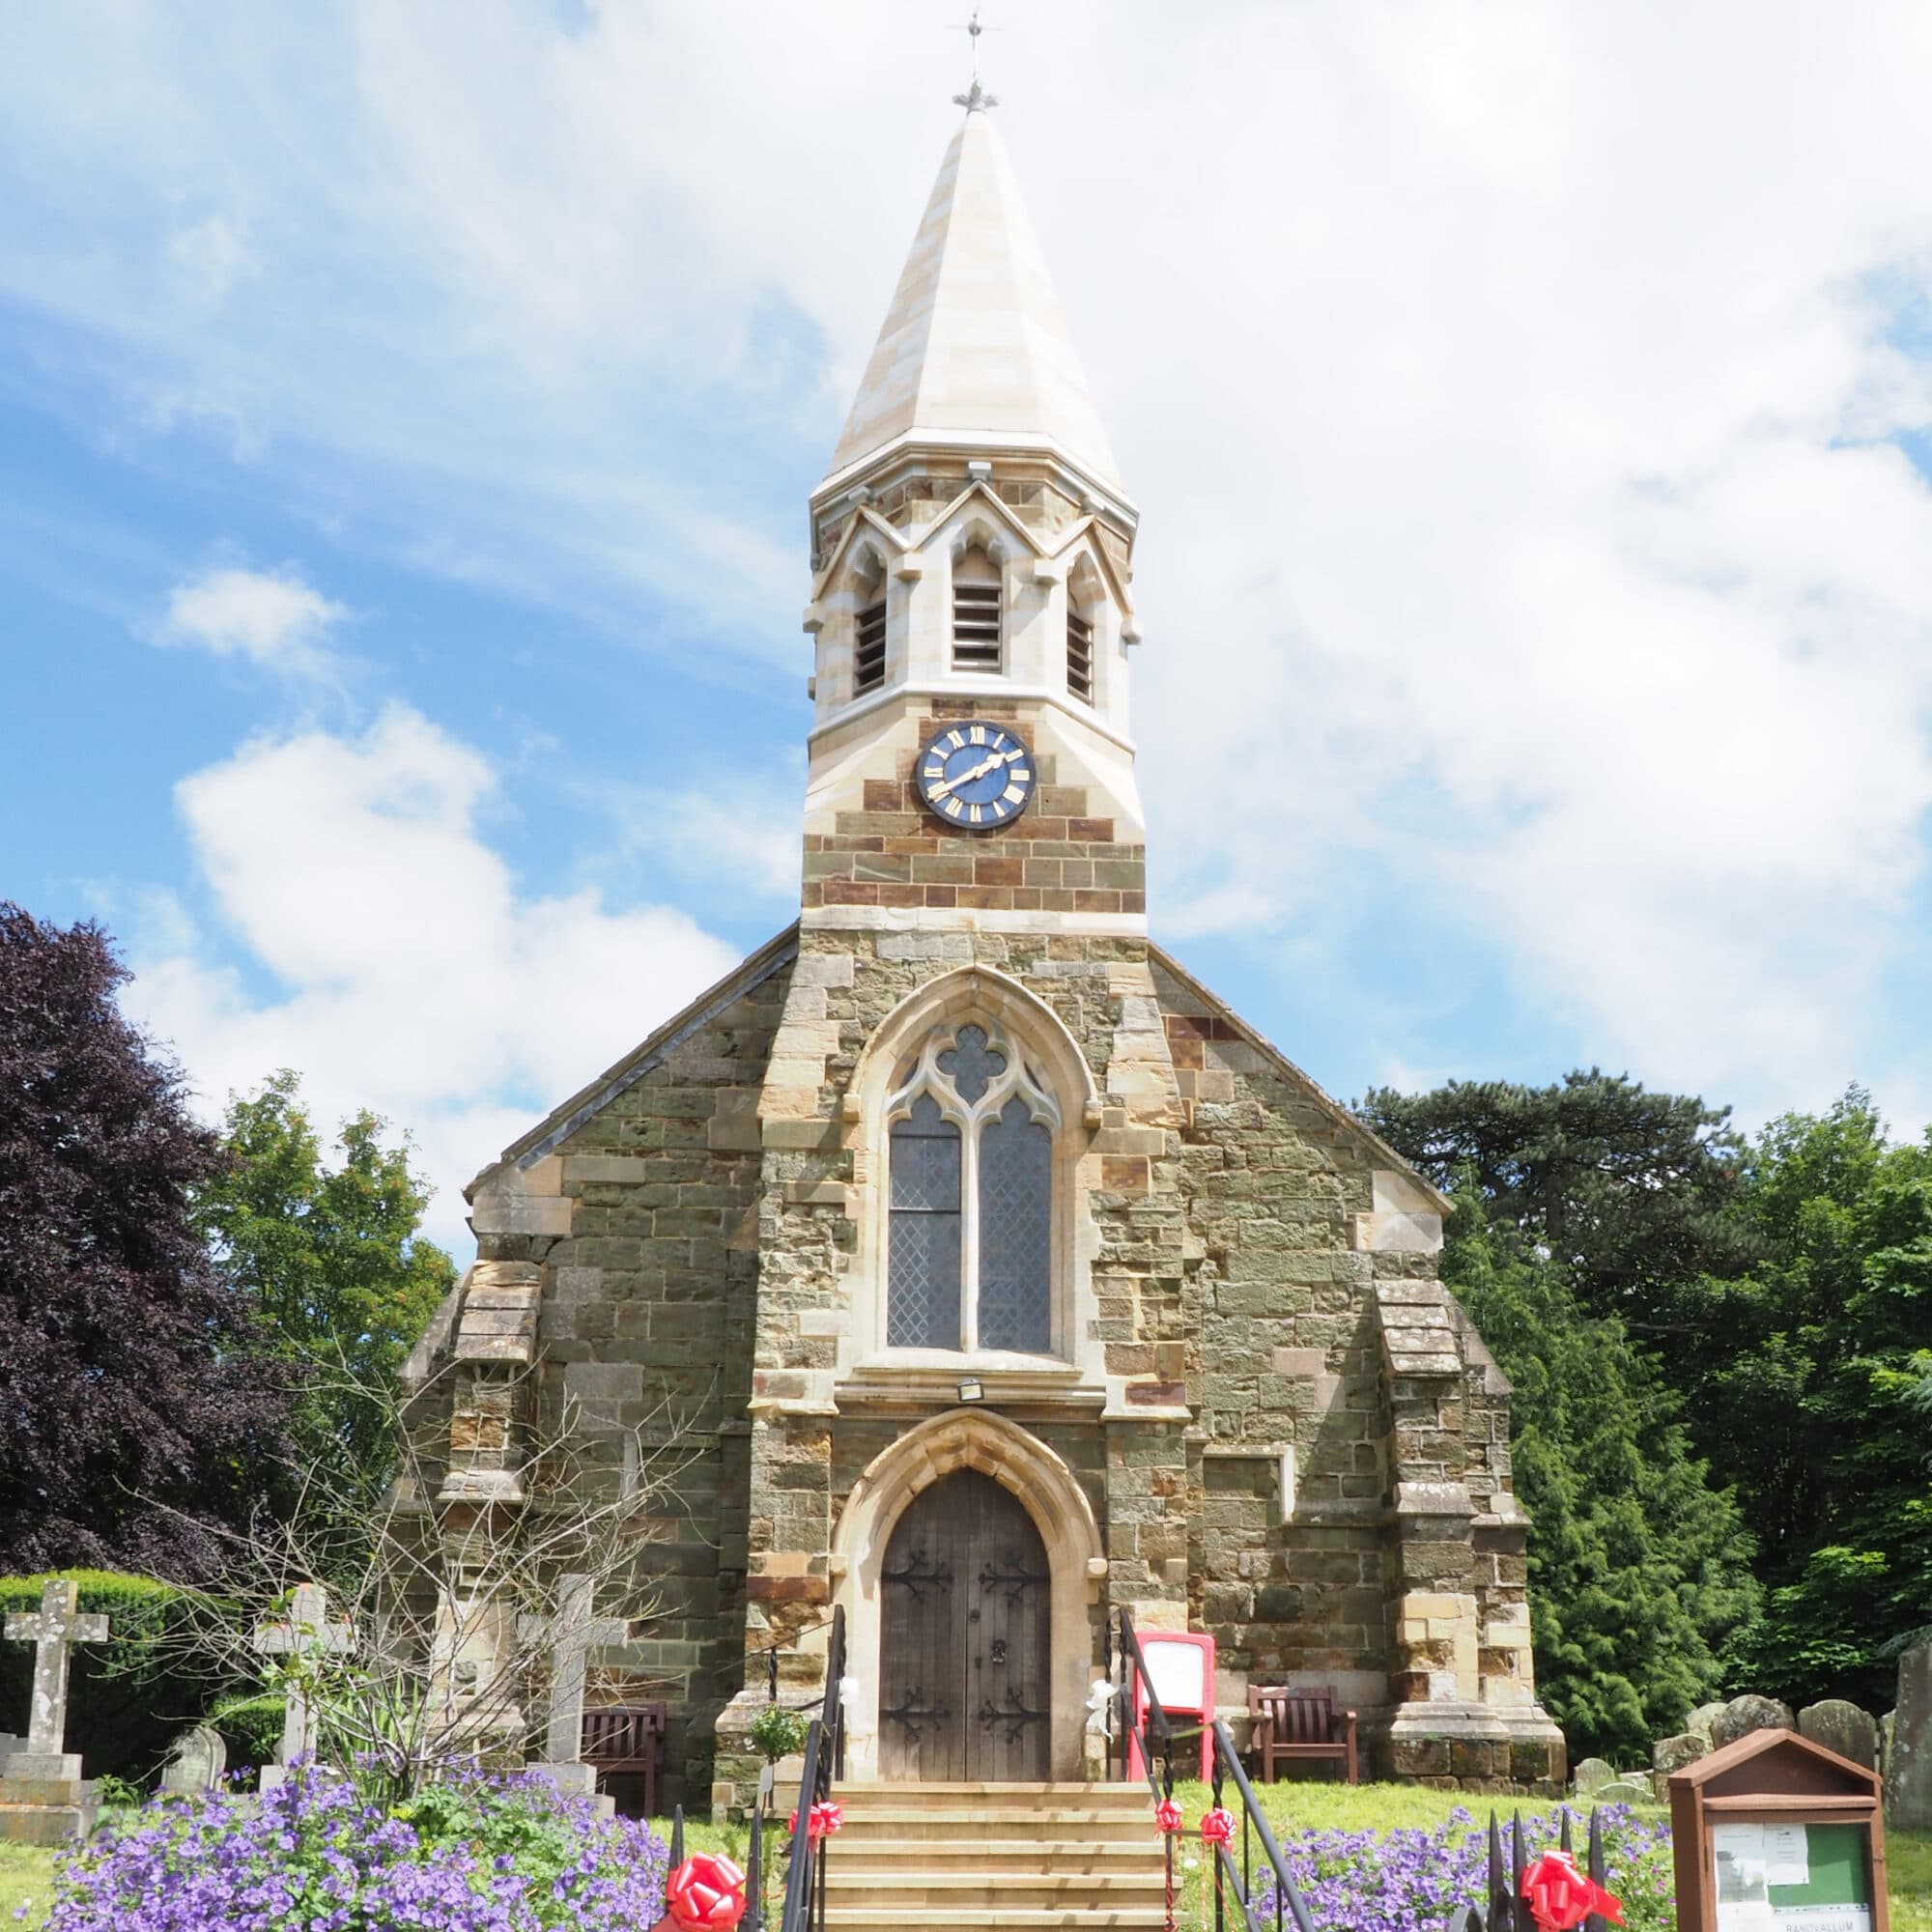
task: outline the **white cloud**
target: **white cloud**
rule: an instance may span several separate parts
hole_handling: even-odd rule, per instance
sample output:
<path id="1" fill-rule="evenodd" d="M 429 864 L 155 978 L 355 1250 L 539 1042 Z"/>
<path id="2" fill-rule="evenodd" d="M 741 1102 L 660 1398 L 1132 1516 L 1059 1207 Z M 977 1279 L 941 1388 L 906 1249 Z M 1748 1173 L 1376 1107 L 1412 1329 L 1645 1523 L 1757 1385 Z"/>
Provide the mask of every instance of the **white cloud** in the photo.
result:
<path id="1" fill-rule="evenodd" d="M 298 1068 L 319 1115 L 331 1120 L 367 1105 L 412 1131 L 439 1191 L 430 1230 L 460 1249 L 466 1240 L 460 1187 L 504 1145 L 732 965 L 736 954 L 681 912 L 654 906 L 611 909 L 593 893 L 526 894 L 478 828 L 497 782 L 487 759 L 400 704 L 357 736 L 315 730 L 258 741 L 179 783 L 176 796 L 212 913 L 197 944 L 186 944 L 178 906 L 136 937 L 129 1001 L 141 1021 L 174 1044 L 209 1110 L 283 1065 Z"/>
<path id="2" fill-rule="evenodd" d="M 222 657 L 243 657 L 261 665 L 294 674 L 314 675 L 324 667 L 327 634 L 349 614 L 343 607 L 324 597 L 292 572 L 269 573 L 235 567 L 216 567 L 176 586 L 170 593 L 167 613 L 156 633 L 161 642 L 195 645 Z"/>
<path id="3" fill-rule="evenodd" d="M 1932 796 L 1932 500 L 1899 444 L 1932 422 L 1923 319 L 1932 292 L 1932 119 L 1921 111 L 1932 14 L 1914 1 L 1750 0 L 1583 9 L 1516 0 L 1253 0 L 1179 16 L 1148 0 L 1031 8 L 987 44 L 989 78 L 1118 450 L 1144 506 L 1139 722 L 1162 895 L 1195 932 L 1330 929 L 1335 975 L 1364 929 L 1412 950 L 1422 979 L 1438 930 L 1500 958 L 1521 1000 L 1570 1020 L 1577 1053 L 1763 1105 L 1811 1101 L 1889 1052 L 1899 1088 L 1932 1089 L 1911 936 Z M 805 566 L 795 496 L 829 447 L 938 162 L 962 61 L 954 5 L 592 9 L 574 32 L 527 7 L 350 1 L 299 14 L 237 8 L 217 34 L 135 7 L 108 32 L 80 7 L 43 11 L 17 39 L 0 107 L 46 193 L 0 198 L 0 287 L 122 350 L 145 395 L 192 398 L 186 416 L 227 421 L 295 492 L 328 456 L 366 482 L 359 535 L 637 630 L 707 633 L 733 676 L 795 675 Z M 217 208 L 249 251 L 215 318 L 141 281 L 155 249 L 99 246 L 102 207 L 172 233 L 184 209 Z M 1383 1051 L 1435 1065 L 1436 1041 L 1389 1038 Z"/>
<path id="4" fill-rule="evenodd" d="M 213 307 L 225 300 L 237 281 L 257 271 L 258 267 L 244 236 L 235 223 L 218 213 L 173 231 L 166 240 L 167 258 L 180 274 L 186 292 L 194 298 Z"/>

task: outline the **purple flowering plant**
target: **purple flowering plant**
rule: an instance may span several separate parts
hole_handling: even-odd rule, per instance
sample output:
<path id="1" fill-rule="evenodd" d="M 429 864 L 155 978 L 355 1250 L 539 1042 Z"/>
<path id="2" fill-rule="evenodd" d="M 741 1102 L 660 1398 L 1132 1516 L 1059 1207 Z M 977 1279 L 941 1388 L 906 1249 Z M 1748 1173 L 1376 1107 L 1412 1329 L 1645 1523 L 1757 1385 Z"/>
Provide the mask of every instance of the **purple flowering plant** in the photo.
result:
<path id="1" fill-rule="evenodd" d="M 1320 1932 L 1438 1932 L 1456 1906 L 1487 1904 L 1487 1824 L 1460 1806 L 1436 1829 L 1334 1830 L 1278 1834 L 1285 1862 Z M 1602 1806 L 1607 1889 L 1622 1901 L 1626 1932 L 1676 1932 L 1669 1826 L 1642 1817 L 1627 1804 Z M 1527 1859 L 1558 1845 L 1562 1813 L 1556 1809 L 1522 1817 Z M 1274 1882 L 1256 1845 L 1255 1918 L 1272 1923 Z M 1572 1830 L 1579 1864 L 1587 1835 L 1587 1815 L 1572 1812 Z"/>
<path id="2" fill-rule="evenodd" d="M 637 1932 L 662 1918 L 668 1850 L 641 1822 L 600 1819 L 590 1799 L 562 1796 L 542 1773 L 457 1775 L 387 1808 L 369 1802 L 347 1780 L 298 1765 L 284 1785 L 258 1798 L 239 1791 L 163 1798 L 105 1828 L 61 1869 L 45 1932 Z"/>

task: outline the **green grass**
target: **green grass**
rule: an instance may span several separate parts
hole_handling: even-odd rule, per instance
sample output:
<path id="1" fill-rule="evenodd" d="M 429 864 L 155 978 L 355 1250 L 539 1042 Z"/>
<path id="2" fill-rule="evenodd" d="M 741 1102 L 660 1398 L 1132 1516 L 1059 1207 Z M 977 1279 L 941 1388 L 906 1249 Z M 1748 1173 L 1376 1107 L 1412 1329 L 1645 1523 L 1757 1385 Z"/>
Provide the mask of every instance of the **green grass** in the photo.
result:
<path id="1" fill-rule="evenodd" d="M 1891 1932 L 1932 1932 L 1932 1833 L 1887 1833 L 1889 1890 Z"/>
<path id="2" fill-rule="evenodd" d="M 12 1932 L 14 1925 L 14 1914 L 23 1905 L 31 1904 L 32 1908 L 19 1924 L 28 1928 L 38 1927 L 43 1921 L 51 1887 L 56 1852 L 0 1842 L 0 1928 Z"/>

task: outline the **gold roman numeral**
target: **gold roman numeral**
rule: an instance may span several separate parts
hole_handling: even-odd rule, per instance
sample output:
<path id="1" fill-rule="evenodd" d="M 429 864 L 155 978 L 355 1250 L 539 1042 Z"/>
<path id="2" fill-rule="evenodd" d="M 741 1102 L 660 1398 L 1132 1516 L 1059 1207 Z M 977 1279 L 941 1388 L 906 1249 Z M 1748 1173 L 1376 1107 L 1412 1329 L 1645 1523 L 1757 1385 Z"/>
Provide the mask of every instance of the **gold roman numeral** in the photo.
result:
<path id="1" fill-rule="evenodd" d="M 977 724 L 969 727 L 968 736 L 969 742 L 976 746 L 982 746 L 986 743 L 984 727 Z"/>

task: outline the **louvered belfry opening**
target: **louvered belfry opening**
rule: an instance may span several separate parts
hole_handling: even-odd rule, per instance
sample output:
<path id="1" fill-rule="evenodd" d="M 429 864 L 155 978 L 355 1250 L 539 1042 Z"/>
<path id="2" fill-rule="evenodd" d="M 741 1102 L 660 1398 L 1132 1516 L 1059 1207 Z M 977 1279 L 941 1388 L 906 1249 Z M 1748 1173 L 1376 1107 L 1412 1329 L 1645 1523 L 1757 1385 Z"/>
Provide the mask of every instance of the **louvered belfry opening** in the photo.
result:
<path id="1" fill-rule="evenodd" d="M 882 596 L 878 601 L 859 611 L 856 618 L 855 695 L 863 695 L 881 688 L 885 678 L 886 649 L 886 602 Z"/>
<path id="2" fill-rule="evenodd" d="M 1092 702 L 1094 686 L 1093 626 L 1089 620 L 1069 605 L 1066 621 L 1066 678 L 1069 695 L 1084 702 Z"/>
<path id="3" fill-rule="evenodd" d="M 1000 569 L 981 548 L 974 547 L 955 562 L 953 573 L 953 637 L 952 661 L 954 668 L 998 671 L 1002 668 L 1002 589 Z"/>

